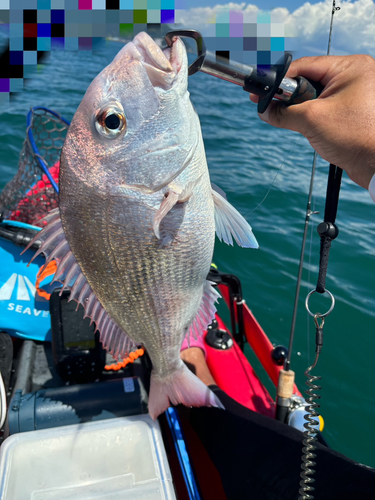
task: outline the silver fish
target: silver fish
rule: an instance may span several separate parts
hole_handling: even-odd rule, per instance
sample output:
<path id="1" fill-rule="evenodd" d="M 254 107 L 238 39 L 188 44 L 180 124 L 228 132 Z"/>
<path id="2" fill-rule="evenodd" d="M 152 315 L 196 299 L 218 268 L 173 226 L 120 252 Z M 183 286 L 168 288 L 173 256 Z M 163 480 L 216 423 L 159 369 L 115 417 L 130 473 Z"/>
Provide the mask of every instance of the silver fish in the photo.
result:
<path id="1" fill-rule="evenodd" d="M 221 190 L 211 188 L 199 120 L 187 92 L 188 68 L 186 51 L 181 39 L 176 39 L 171 48 L 161 50 L 146 33 L 140 33 L 120 51 L 113 61 L 93 80 L 74 116 L 63 147 L 60 170 L 60 206 L 46 217 L 48 225 L 36 236 L 44 242 L 36 254 L 43 253 L 49 261 L 56 260 L 58 265 L 54 279 L 63 283 L 63 289 L 71 290 L 70 298 L 85 306 L 85 314 L 95 322 L 103 345 L 116 359 L 123 358 L 140 345 L 146 348 L 153 364 L 149 400 L 149 412 L 154 419 L 171 404 L 183 403 L 188 406 L 223 406 L 214 394 L 194 375 L 188 370 L 180 358 L 180 348 L 185 336 L 200 336 L 214 318 L 218 293 L 206 279 L 213 254 L 215 234 L 227 243 L 233 244 L 232 237 L 243 247 L 258 247 L 248 222 L 227 202 Z"/>

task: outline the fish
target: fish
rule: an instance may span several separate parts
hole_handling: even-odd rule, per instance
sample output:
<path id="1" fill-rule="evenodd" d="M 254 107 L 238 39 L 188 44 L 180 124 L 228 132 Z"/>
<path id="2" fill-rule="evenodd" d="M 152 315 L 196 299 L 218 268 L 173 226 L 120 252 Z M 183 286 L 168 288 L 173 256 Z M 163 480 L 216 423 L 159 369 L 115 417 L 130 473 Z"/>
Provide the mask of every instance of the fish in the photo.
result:
<path id="1" fill-rule="evenodd" d="M 37 237 L 42 243 L 35 255 L 45 254 L 47 264 L 55 259 L 57 266 L 54 280 L 62 283 L 62 290 L 70 290 L 70 299 L 83 305 L 85 312 L 99 331 L 102 344 L 116 360 L 126 358 L 129 353 L 143 346 L 151 359 L 152 366 L 148 407 L 153 420 L 171 405 L 223 407 L 217 396 L 187 368 L 180 358 L 180 350 L 183 340 L 202 335 L 214 318 L 219 294 L 207 278 L 212 259 L 216 233 L 220 241 L 233 245 L 233 239 L 242 247 L 258 247 L 250 225 L 227 200 L 223 191 L 211 184 L 198 115 L 190 100 L 188 89 L 188 61 L 185 47 L 180 38 L 174 39 L 172 47 L 161 49 L 147 33 L 139 33 L 90 84 L 70 124 L 61 154 L 59 180 L 59 207 L 51 211 L 43 220 L 44 227 Z"/>

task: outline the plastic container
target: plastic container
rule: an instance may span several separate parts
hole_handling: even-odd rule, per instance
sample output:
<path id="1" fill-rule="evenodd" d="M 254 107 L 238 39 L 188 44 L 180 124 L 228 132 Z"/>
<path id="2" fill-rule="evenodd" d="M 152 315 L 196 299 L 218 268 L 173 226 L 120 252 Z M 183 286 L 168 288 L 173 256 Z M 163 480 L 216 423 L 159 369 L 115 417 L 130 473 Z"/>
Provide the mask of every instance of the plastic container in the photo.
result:
<path id="1" fill-rule="evenodd" d="M 158 422 L 153 422 L 149 415 L 140 415 L 29 432 L 14 435 L 6 439 L 0 450 L 0 500 L 176 500 L 170 471 Z"/>

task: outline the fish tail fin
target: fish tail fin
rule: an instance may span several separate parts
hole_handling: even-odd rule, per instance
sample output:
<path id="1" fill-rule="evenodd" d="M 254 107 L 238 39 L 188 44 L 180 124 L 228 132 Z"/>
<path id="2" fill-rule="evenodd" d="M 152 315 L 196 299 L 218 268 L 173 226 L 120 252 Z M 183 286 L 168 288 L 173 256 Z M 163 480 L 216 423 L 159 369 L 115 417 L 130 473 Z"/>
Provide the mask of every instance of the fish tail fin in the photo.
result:
<path id="1" fill-rule="evenodd" d="M 212 406 L 225 409 L 221 402 L 213 392 L 197 377 L 183 364 L 178 371 L 167 377 L 161 377 L 152 371 L 151 376 L 149 400 L 148 406 L 150 415 L 154 420 L 172 404 L 175 405 L 181 403 L 187 406 Z"/>

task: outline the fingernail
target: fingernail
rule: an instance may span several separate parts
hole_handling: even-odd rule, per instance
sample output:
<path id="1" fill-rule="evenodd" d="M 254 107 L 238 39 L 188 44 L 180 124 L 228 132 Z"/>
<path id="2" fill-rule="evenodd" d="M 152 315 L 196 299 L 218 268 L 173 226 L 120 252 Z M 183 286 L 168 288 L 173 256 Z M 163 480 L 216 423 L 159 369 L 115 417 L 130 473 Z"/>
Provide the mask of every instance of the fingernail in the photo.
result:
<path id="1" fill-rule="evenodd" d="M 263 121 L 268 122 L 269 120 L 269 115 L 270 111 L 268 106 L 267 108 L 262 114 L 258 113 L 259 116 Z"/>

